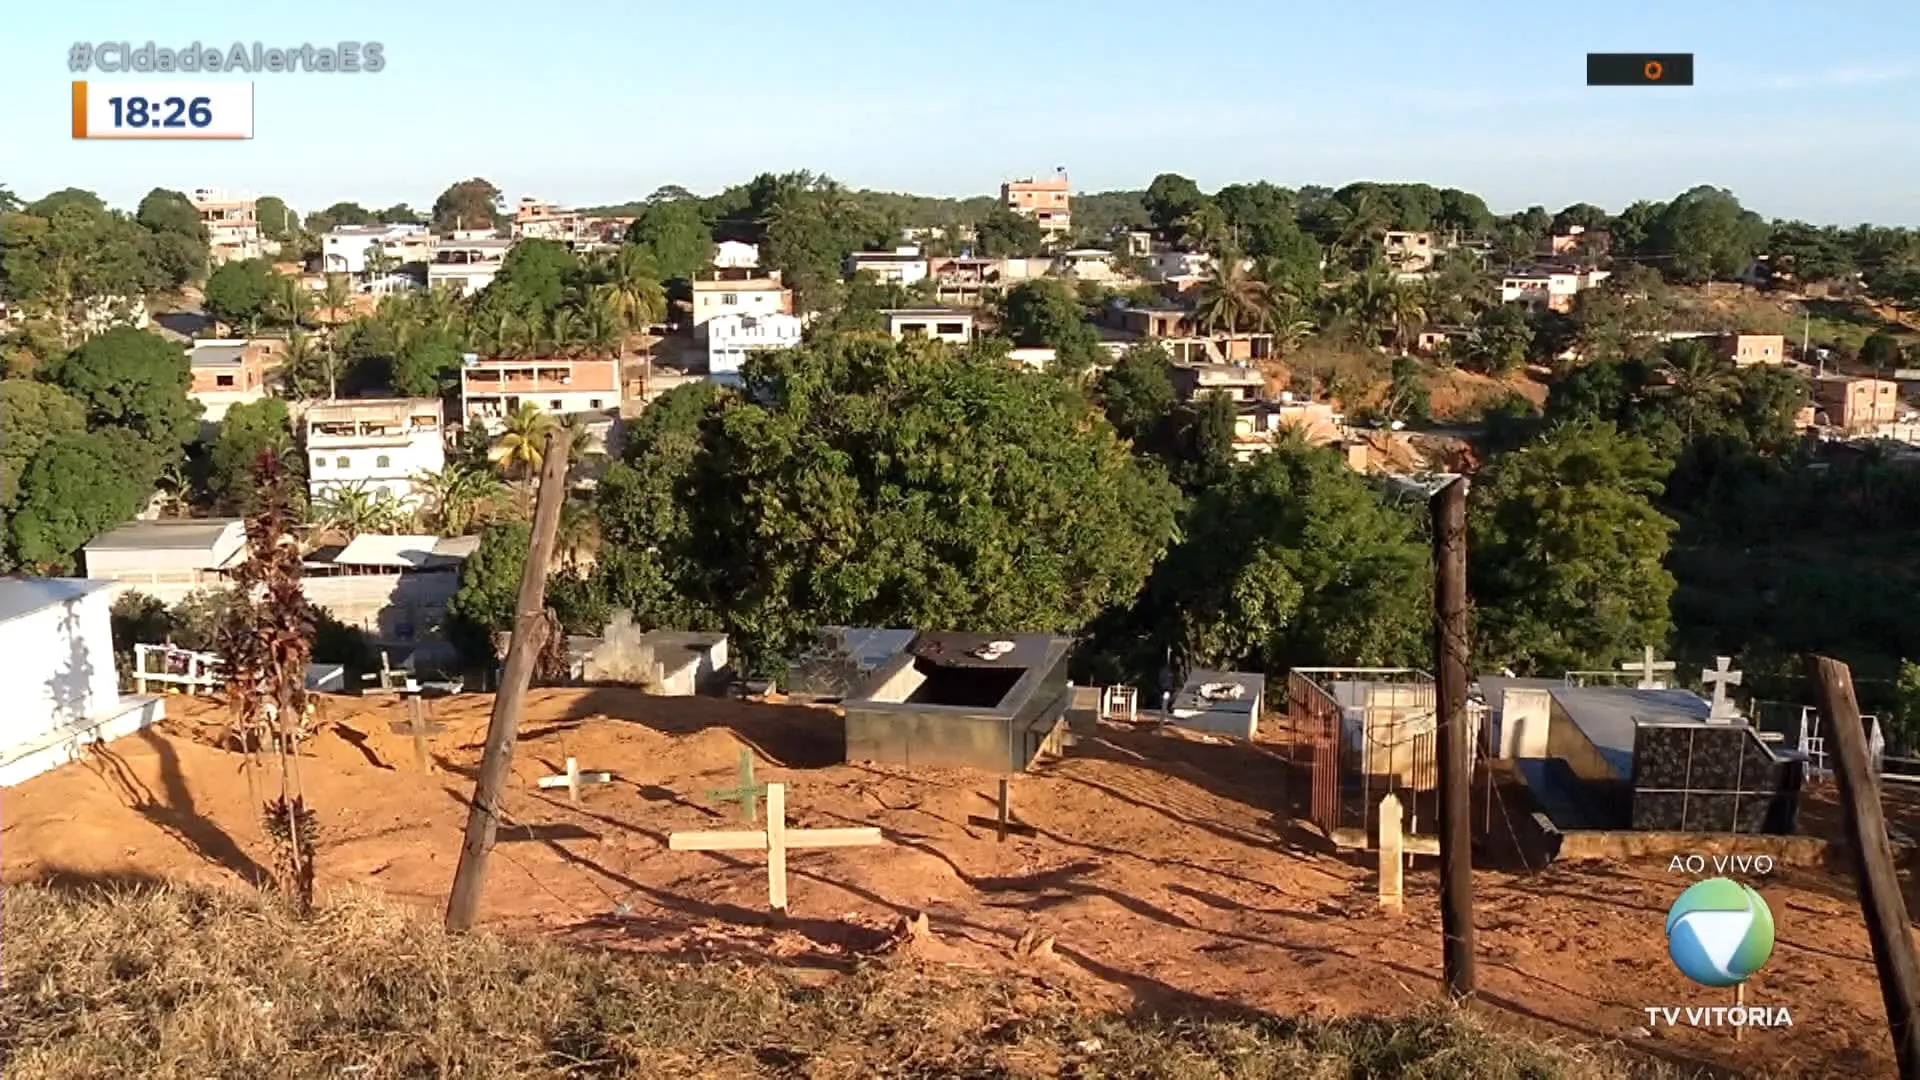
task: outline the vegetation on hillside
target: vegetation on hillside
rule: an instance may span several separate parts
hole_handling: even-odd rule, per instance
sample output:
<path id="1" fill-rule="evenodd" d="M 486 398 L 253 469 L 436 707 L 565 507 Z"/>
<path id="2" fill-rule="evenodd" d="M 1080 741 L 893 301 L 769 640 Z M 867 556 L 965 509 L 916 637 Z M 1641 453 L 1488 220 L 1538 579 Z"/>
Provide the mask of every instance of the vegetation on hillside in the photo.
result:
<path id="1" fill-rule="evenodd" d="M 92 891 L 18 884 L 4 889 L 8 942 L 0 957 L 0 1045 L 12 1074 L 54 1078 L 105 1076 L 455 1076 L 482 1080 L 563 1075 L 693 1077 L 907 1076 L 1145 1076 L 1224 1080 L 1336 1075 L 1437 1080 L 1588 1080 L 1667 1075 L 1664 1069 L 1609 1052 L 1524 1041 L 1439 1007 L 1401 1018 L 1362 1017 L 1317 1024 L 1251 1016 L 1240 1019 L 1161 1018 L 1100 1012 L 1037 980 L 879 958 L 844 976 L 802 980 L 770 968 L 733 963 L 683 964 L 487 934 L 453 936 L 368 897 L 335 897 L 296 925 L 281 907 L 252 896 L 168 888 Z"/>

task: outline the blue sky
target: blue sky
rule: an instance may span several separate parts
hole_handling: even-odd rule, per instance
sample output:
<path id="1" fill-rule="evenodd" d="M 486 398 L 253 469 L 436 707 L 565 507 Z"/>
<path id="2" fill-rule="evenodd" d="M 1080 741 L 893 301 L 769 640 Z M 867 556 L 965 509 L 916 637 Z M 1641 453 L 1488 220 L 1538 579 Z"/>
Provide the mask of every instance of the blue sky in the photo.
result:
<path id="1" fill-rule="evenodd" d="M 451 181 L 481 174 L 507 192 L 581 205 L 642 197 L 666 182 L 707 193 L 762 171 L 811 167 L 857 186 L 955 195 L 991 192 L 1005 178 L 1068 166 L 1078 190 L 1141 187 L 1159 171 L 1185 172 L 1209 190 L 1240 179 L 1335 186 L 1356 179 L 1424 181 L 1476 190 L 1498 211 L 1590 200 L 1610 209 L 1707 183 L 1728 187 L 1762 214 L 1827 222 L 1920 223 L 1920 5 L 1908 0 L 1797 2 L 1766 0 L 1614 0 L 1602 5 L 1259 0 L 976 0 L 972 2 L 736 0 L 727 4 L 604 0 L 413 0 L 159 4 L 110 0 L 16 3 L 0 45 L 0 99 L 10 104 L 0 181 L 25 197 L 77 185 L 128 205 L 152 186 L 221 188 L 282 196 L 300 210 L 343 200 L 424 207 Z M 256 138 L 238 143 L 75 142 L 70 136 L 67 49 L 76 40 L 220 44 L 258 40 L 281 45 L 380 40 L 389 62 L 381 74 L 256 74 Z M 1698 57 L 1694 89 L 1584 87 L 1586 51 L 1693 51 Z"/>

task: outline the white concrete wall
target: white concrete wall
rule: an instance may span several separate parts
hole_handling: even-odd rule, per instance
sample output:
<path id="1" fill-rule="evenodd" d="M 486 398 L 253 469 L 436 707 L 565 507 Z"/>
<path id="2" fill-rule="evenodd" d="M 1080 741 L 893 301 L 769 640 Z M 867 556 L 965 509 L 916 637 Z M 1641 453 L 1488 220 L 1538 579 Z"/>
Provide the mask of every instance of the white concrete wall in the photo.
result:
<path id="1" fill-rule="evenodd" d="M 113 709 L 120 699 L 112 649 L 110 609 L 118 588 L 103 588 L 0 624 L 0 656 L 7 658 L 0 672 L 0 747 L 13 747 L 65 725 L 77 723 Z"/>
<path id="2" fill-rule="evenodd" d="M 718 287 L 710 289 L 704 281 L 692 296 L 692 324 L 704 334 L 707 323 L 712 319 L 729 314 L 763 316 L 781 313 L 784 305 L 783 290 L 760 287 L 730 290 Z"/>
<path id="3" fill-rule="evenodd" d="M 1552 706 L 1551 692 L 1541 688 L 1509 688 L 1504 691 L 1501 707 L 1500 757 L 1514 759 L 1545 759 L 1548 755 L 1548 737 Z"/>

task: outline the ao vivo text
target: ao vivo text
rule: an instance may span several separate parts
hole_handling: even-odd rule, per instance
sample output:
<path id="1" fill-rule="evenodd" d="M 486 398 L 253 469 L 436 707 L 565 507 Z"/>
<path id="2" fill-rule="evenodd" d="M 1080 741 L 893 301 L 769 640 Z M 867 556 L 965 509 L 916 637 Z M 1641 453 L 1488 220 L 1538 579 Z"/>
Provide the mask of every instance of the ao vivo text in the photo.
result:
<path id="1" fill-rule="evenodd" d="M 1669 873 L 1704 874 L 1710 867 L 1716 875 L 1725 875 L 1730 872 L 1751 875 L 1768 875 L 1774 870 L 1775 860 L 1770 855 L 1719 855 L 1705 856 L 1696 855 L 1676 855 L 1671 858 L 1668 869 Z"/>
<path id="2" fill-rule="evenodd" d="M 1667 1026 L 1720 1027 L 1793 1027 L 1790 1011 L 1787 1006 L 1736 1005 L 1732 1006 L 1646 1007 L 1649 1027 Z"/>

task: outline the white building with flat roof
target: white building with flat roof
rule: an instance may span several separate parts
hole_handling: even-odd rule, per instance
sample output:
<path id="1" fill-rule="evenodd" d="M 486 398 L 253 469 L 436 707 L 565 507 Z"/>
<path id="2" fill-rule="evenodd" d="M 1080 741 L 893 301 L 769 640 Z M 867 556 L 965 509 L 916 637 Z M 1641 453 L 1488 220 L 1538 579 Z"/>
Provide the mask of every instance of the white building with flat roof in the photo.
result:
<path id="1" fill-rule="evenodd" d="M 748 269 L 757 268 L 759 264 L 759 251 L 757 245 L 731 240 L 719 241 L 715 246 L 711 264 L 715 269 Z"/>
<path id="2" fill-rule="evenodd" d="M 245 523 L 241 518 L 164 519 L 133 521 L 101 534 L 82 548 L 82 564 L 88 578 L 117 582 L 171 605 L 196 590 L 227 587 L 232 570 L 247 558 Z"/>
<path id="3" fill-rule="evenodd" d="M 798 316 L 777 312 L 763 315 L 727 314 L 712 319 L 707 323 L 709 380 L 729 385 L 738 385 L 742 366 L 749 352 L 792 348 L 801 342 L 806 322 Z"/>
<path id="4" fill-rule="evenodd" d="M 207 231 L 210 261 L 215 264 L 263 257 L 265 253 L 262 234 L 256 217 L 256 200 L 249 196 L 231 194 L 208 189 L 197 189 L 187 196 Z"/>
<path id="5" fill-rule="evenodd" d="M 429 286 L 455 289 L 463 296 L 471 296 L 491 285 L 514 241 L 495 237 L 482 238 L 441 240 L 435 251 L 433 260 L 427 264 Z"/>
<path id="6" fill-rule="evenodd" d="M 331 400 L 309 406 L 305 416 L 310 498 L 318 502 L 341 490 L 359 487 L 384 492 L 410 509 L 419 505 L 420 499 L 412 478 L 419 474 L 440 472 L 446 461 L 445 428 L 443 404 L 436 398 L 400 399 Z"/>
<path id="7" fill-rule="evenodd" d="M 886 322 L 889 333 L 898 341 L 914 337 L 938 339 L 953 344 L 966 344 L 973 339 L 975 323 L 974 313 L 965 309 L 949 308 L 911 308 L 907 309 L 888 309 L 881 313 Z"/>
<path id="8" fill-rule="evenodd" d="M 7 660 L 0 668 L 0 746 L 0 788 L 9 787 L 79 757 L 86 747 L 141 730 L 163 716 L 163 705 L 159 697 L 121 696 L 113 650 L 110 607 L 124 587 L 112 581 L 65 578 L 0 578 L 0 652 Z"/>
<path id="9" fill-rule="evenodd" d="M 430 261 L 435 253 L 434 238 L 426 226 L 406 224 L 377 225 L 363 226 L 339 226 L 322 235 L 322 270 L 327 273 L 365 274 L 368 270 L 369 255 L 377 251 L 396 264 Z"/>
<path id="10" fill-rule="evenodd" d="M 899 247 L 891 252 L 854 252 L 847 257 L 845 270 L 849 277 L 862 272 L 870 274 L 879 282 L 903 285 L 912 285 L 929 277 L 929 259 L 916 247 Z"/>

